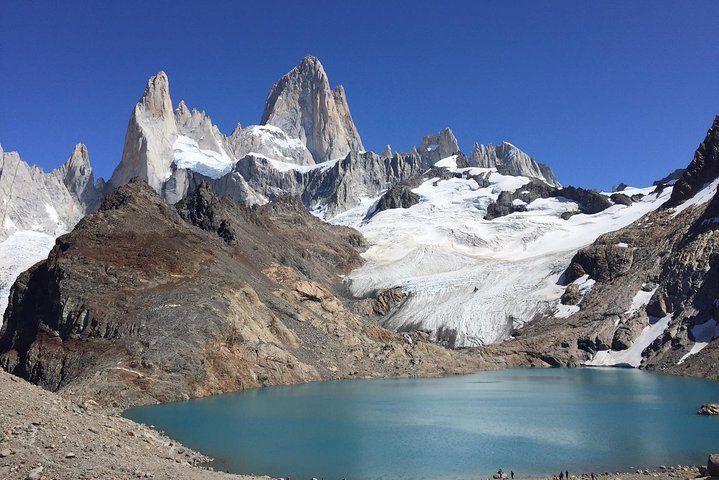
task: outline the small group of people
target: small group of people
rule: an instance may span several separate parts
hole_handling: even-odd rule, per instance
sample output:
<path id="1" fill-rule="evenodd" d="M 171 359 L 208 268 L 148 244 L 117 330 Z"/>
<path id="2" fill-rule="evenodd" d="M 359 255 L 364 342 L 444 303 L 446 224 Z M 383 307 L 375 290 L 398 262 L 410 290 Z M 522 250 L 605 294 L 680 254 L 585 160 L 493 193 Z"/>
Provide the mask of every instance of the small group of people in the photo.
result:
<path id="1" fill-rule="evenodd" d="M 511 470 L 508 476 L 500 467 L 497 472 L 493 477 L 495 479 L 507 479 L 514 480 L 514 472 L 512 471 Z"/>
<path id="2" fill-rule="evenodd" d="M 559 475 L 553 475 L 553 480 L 569 480 L 570 478 L 569 473 L 566 469 L 564 472 L 560 471 Z"/>

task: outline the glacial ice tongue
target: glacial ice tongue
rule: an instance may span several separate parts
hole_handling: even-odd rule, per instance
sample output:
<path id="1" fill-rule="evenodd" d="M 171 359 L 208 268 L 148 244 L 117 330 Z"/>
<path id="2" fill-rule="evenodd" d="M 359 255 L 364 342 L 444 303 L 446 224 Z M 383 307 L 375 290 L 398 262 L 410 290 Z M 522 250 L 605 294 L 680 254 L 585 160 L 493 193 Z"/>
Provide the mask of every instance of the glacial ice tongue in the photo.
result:
<path id="1" fill-rule="evenodd" d="M 517 212 L 490 221 L 484 220 L 487 205 L 496 200 L 502 190 L 514 191 L 529 182 L 528 178 L 500 174 L 494 169 L 480 168 L 458 169 L 451 156 L 438 164 L 456 172 L 478 174 L 490 172 L 490 186 L 482 188 L 472 178 L 430 179 L 412 191 L 420 196 L 420 202 L 410 208 L 381 211 L 366 221 L 366 212 L 373 208 L 371 200 L 334 218 L 331 222 L 352 226 L 360 230 L 371 246 L 363 255 L 367 263 L 349 275 L 346 280 L 355 295 L 368 295 L 379 289 L 399 286 L 409 295 L 404 304 L 386 323 L 390 328 L 421 328 L 430 330 L 459 347 L 492 343 L 508 338 L 513 329 L 533 319 L 535 315 L 553 311 L 564 289 L 556 283 L 577 250 L 591 243 L 601 234 L 621 228 L 660 206 L 672 191 L 666 188 L 658 197 L 651 189 L 636 189 L 646 197 L 630 206 L 616 205 L 592 216 L 578 213 L 565 220 L 560 217 L 563 212 L 579 210 L 575 203 L 556 198 L 538 199 L 527 205 L 527 212 Z"/>

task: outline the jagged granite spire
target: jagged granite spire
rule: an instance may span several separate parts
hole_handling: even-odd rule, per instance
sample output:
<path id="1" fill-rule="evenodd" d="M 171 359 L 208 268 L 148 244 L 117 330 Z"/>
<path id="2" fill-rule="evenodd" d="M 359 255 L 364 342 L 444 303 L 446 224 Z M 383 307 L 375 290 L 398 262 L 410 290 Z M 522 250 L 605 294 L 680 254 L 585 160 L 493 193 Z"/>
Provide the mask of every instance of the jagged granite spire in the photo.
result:
<path id="1" fill-rule="evenodd" d="M 115 170 L 108 184 L 113 189 L 128 182 L 132 177 L 139 176 L 157 191 L 161 191 L 162 184 L 168 177 L 173 159 L 173 143 L 179 134 L 172 106 L 169 87 L 169 80 L 165 72 L 161 71 L 149 79 L 143 95 L 135 106 L 128 124 L 121 162 Z"/>
<path id="2" fill-rule="evenodd" d="M 484 168 L 496 168 L 501 173 L 509 175 L 530 177 L 542 180 L 553 186 L 561 186 L 556 177 L 549 166 L 545 164 L 539 164 L 534 159 L 518 148 L 510 143 L 506 142 L 502 142 L 499 146 L 475 144 L 469 159 L 470 166 Z"/>
<path id="3" fill-rule="evenodd" d="M 360 136 L 353 122 L 346 99 L 344 88 L 340 86 L 331 91 L 328 78 L 321 63 L 316 57 L 308 55 L 293 69 L 279 80 L 271 89 L 267 97 L 261 124 L 276 126 L 283 130 L 288 136 L 298 138 L 306 145 L 316 163 L 344 157 L 350 152 L 364 150 Z"/>
<path id="4" fill-rule="evenodd" d="M 74 148 L 70 156 L 67 161 L 53 172 L 64 184 L 68 190 L 87 211 L 93 210 L 99 204 L 100 198 L 100 192 L 96 191 L 94 184 L 94 176 L 90 162 L 88 150 L 85 144 L 77 144 Z"/>
<path id="5" fill-rule="evenodd" d="M 458 142 L 450 128 L 445 128 L 437 134 L 425 136 L 418 150 L 422 160 L 422 168 L 426 169 L 430 168 L 438 161 L 449 156 L 456 154 L 459 150 Z"/>

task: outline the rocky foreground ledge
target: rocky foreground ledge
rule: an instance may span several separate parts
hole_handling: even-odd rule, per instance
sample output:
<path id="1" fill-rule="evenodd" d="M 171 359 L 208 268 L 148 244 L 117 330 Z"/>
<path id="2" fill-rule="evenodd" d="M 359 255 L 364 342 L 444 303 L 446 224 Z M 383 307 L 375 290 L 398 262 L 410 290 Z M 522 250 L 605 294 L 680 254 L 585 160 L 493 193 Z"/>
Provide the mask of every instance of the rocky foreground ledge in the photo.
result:
<path id="1" fill-rule="evenodd" d="M 0 371 L 0 479 L 118 479 L 141 478 L 184 479 L 250 479 L 254 478 L 214 472 L 196 466 L 208 459 L 152 429 L 115 415 L 108 414 L 91 401 L 79 405 L 4 372 Z"/>

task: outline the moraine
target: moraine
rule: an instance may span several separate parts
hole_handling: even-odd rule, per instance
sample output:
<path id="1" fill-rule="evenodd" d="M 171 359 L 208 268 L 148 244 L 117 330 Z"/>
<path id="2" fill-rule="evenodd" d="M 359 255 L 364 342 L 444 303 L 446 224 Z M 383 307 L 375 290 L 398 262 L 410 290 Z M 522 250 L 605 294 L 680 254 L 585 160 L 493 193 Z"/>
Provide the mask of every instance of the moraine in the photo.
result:
<path id="1" fill-rule="evenodd" d="M 670 464 L 699 464 L 715 445 L 719 419 L 696 416 L 697 406 L 719 398 L 719 383 L 693 379 L 657 375 L 634 369 L 582 369 L 517 369 L 438 379 L 351 380 L 266 388 L 189 401 L 131 409 L 125 415 L 133 420 L 152 424 L 191 447 L 215 457 L 214 467 L 236 473 L 266 474 L 276 477 L 305 478 L 396 479 L 489 478 L 497 469 L 512 470 L 520 476 L 547 474 L 567 469 L 572 473 L 616 471 Z"/>

